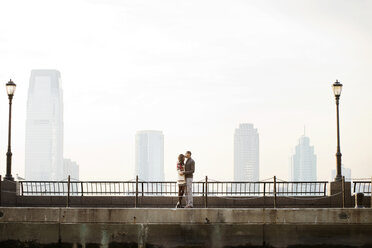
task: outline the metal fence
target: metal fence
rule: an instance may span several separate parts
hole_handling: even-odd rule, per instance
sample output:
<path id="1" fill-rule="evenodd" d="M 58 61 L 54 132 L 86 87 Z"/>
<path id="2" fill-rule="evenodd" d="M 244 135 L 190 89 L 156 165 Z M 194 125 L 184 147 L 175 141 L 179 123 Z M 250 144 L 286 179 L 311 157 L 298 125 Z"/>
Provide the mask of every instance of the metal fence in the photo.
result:
<path id="1" fill-rule="evenodd" d="M 371 195 L 371 188 L 372 180 L 370 181 L 354 181 L 353 184 L 354 184 L 353 191 L 354 193 L 358 193 L 360 192 L 365 194 L 366 195 Z"/>
<path id="2" fill-rule="evenodd" d="M 20 181 L 19 194 L 23 196 L 64 196 L 68 195 L 73 196 L 163 196 L 177 196 L 178 192 L 178 187 L 176 182 L 172 181 L 164 181 L 160 182 L 150 181 Z M 198 196 L 202 196 L 206 195 L 213 196 L 232 196 L 236 197 L 245 196 L 245 197 L 254 196 L 326 196 L 328 182 L 324 181 L 303 182 L 267 181 L 252 182 L 242 181 L 206 181 L 193 182 L 193 195 Z"/>

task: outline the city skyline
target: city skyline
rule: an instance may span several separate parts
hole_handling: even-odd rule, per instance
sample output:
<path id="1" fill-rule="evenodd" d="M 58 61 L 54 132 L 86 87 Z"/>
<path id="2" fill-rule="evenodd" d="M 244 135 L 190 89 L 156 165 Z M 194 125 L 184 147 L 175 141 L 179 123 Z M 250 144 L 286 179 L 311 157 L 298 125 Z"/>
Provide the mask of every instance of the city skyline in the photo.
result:
<path id="1" fill-rule="evenodd" d="M 259 134 L 256 127 L 254 129 L 254 125 L 250 123 L 241 123 L 238 128 L 235 129 L 234 140 L 234 181 L 260 181 L 259 174 L 260 169 L 259 160 Z"/>
<path id="2" fill-rule="evenodd" d="M 297 146 L 295 148 L 295 152 L 292 157 L 291 162 L 291 181 L 317 181 L 317 158 L 314 152 L 314 146 L 310 146 L 310 138 L 306 136 L 304 131 L 304 134 L 299 138 Z"/>
<path id="3" fill-rule="evenodd" d="M 63 93 L 61 85 L 61 75 L 59 71 L 55 70 L 32 70 L 30 78 L 27 103 L 27 116 L 26 121 L 25 174 L 24 176 L 26 180 L 63 180 L 63 129 L 64 125 L 63 120 Z"/>
<path id="4" fill-rule="evenodd" d="M 191 149 L 196 163 L 195 180 L 202 180 L 205 175 L 214 180 L 233 180 L 233 148 L 234 130 L 239 123 L 252 123 L 260 130 L 260 178 L 276 177 L 288 180 L 288 160 L 305 123 L 308 128 L 307 133 L 316 147 L 318 180 L 329 180 L 331 170 L 336 167 L 336 107 L 331 85 L 338 79 L 344 86 L 340 99 L 340 127 L 342 162 L 352 169 L 353 177 L 372 176 L 372 154 L 368 151 L 372 144 L 370 129 L 372 122 L 372 109 L 370 69 L 372 65 L 371 1 L 289 1 L 186 1 L 120 1 L 82 0 L 57 2 L 36 0 L 28 1 L 1 1 L 0 32 L 0 82 L 7 83 L 10 77 L 18 86 L 13 99 L 12 128 L 13 175 L 24 177 L 27 93 L 30 69 L 57 69 L 63 74 L 64 106 L 64 156 L 79 162 L 81 180 L 133 180 L 135 159 L 133 137 L 137 130 L 162 130 L 166 138 L 164 144 L 164 171 L 166 180 L 175 180 L 174 166 L 178 154 Z M 6 164 L 8 100 L 4 88 L 0 96 L 0 151 L 4 156 L 0 161 L 0 174 L 5 175 Z M 23 17 L 14 19 L 14 12 Z"/>
<path id="5" fill-rule="evenodd" d="M 80 177 L 79 168 L 79 166 L 76 161 L 72 161 L 71 159 L 64 158 L 63 165 L 63 180 L 67 180 L 69 175 L 70 177 L 70 179 L 75 181 L 79 181 Z"/>
<path id="6" fill-rule="evenodd" d="M 352 177 L 352 176 L 351 172 L 352 173 L 350 168 L 344 167 L 343 163 L 341 167 L 341 172 L 342 176 L 346 177 L 345 178 L 345 181 L 351 181 Z M 331 172 L 331 180 L 335 180 L 334 179 L 336 175 L 336 169 L 332 169 Z"/>
<path id="7" fill-rule="evenodd" d="M 134 177 L 138 176 L 139 180 L 148 181 L 164 181 L 164 135 L 162 131 L 154 130 L 142 130 L 136 132 L 135 141 L 135 173 Z"/>

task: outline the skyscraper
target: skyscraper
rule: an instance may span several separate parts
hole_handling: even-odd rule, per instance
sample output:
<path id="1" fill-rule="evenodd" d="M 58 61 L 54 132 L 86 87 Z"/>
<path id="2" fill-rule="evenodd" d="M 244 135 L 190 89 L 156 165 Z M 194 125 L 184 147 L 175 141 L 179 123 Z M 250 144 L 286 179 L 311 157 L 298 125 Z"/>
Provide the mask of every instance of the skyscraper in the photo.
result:
<path id="1" fill-rule="evenodd" d="M 164 134 L 160 131 L 144 130 L 146 131 L 137 131 L 135 139 L 135 172 L 141 180 L 154 181 L 164 181 Z"/>
<path id="2" fill-rule="evenodd" d="M 63 180 L 63 95 L 61 87 L 61 83 L 60 72 L 56 70 L 32 70 L 28 92 L 26 127 L 25 158 L 25 176 L 26 180 Z"/>
<path id="3" fill-rule="evenodd" d="M 244 123 L 239 126 L 235 131 L 234 140 L 234 181 L 259 181 L 259 135 L 257 129 L 252 125 L 254 124 Z"/>
<path id="4" fill-rule="evenodd" d="M 351 181 L 351 169 L 349 168 L 344 167 L 343 163 L 341 167 L 341 172 L 342 176 L 346 177 L 345 178 L 345 181 Z M 336 175 L 336 169 L 332 169 L 331 174 L 331 181 L 333 181 Z"/>
<path id="5" fill-rule="evenodd" d="M 69 178 L 67 177 L 70 176 L 70 179 L 73 180 L 78 181 L 79 179 L 79 166 L 76 162 L 71 160 L 72 159 L 64 159 L 63 164 L 63 179 Z"/>
<path id="6" fill-rule="evenodd" d="M 317 181 L 317 171 L 316 162 L 317 158 L 314 152 L 314 147 L 310 145 L 310 138 L 304 135 L 299 139 L 299 142 L 295 149 L 295 153 L 292 157 L 291 162 L 291 181 Z"/>

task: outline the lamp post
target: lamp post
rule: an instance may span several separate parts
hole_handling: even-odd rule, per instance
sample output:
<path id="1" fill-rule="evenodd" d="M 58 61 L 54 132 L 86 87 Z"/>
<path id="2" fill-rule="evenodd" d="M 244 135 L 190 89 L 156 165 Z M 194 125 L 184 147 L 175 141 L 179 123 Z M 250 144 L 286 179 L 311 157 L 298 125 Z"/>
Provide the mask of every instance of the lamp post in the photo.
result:
<path id="1" fill-rule="evenodd" d="M 341 157 L 342 155 L 340 149 L 340 141 L 339 122 L 339 99 L 341 94 L 342 88 L 343 85 L 337 80 L 336 81 L 332 86 L 336 101 L 337 119 L 337 150 L 336 155 L 337 171 L 335 179 L 335 181 L 340 181 L 342 180 L 341 165 Z"/>
<path id="2" fill-rule="evenodd" d="M 10 78 L 10 80 L 6 85 L 6 90 L 8 95 L 9 101 L 9 117 L 8 136 L 8 149 L 6 154 L 7 158 L 7 167 L 6 174 L 4 178 L 5 179 L 12 181 L 14 181 L 14 178 L 12 177 L 11 170 L 12 157 L 11 146 L 11 115 L 12 105 L 12 101 L 16 87 L 16 85 Z"/>

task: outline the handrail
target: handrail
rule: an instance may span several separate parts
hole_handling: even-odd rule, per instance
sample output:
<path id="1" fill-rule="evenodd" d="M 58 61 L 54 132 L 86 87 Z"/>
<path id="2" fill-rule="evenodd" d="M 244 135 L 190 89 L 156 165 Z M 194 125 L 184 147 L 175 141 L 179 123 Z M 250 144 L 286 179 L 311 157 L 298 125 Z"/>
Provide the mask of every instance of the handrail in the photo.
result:
<path id="1" fill-rule="evenodd" d="M 178 192 L 177 181 L 143 181 L 139 180 L 137 181 L 45 181 L 20 181 L 20 195 L 41 195 L 56 196 L 68 194 L 72 196 L 98 196 L 102 195 L 133 196 L 176 196 Z M 197 196 L 235 196 L 233 197 L 247 196 L 326 196 L 328 181 L 276 181 L 276 185 L 273 181 L 220 181 L 204 180 L 206 181 L 193 182 L 193 194 Z"/>
<path id="2" fill-rule="evenodd" d="M 353 181 L 354 186 L 353 189 L 353 193 L 358 193 L 360 192 L 366 194 L 371 194 L 372 182 L 372 180 L 366 181 L 368 180 L 356 180 L 358 181 Z"/>

